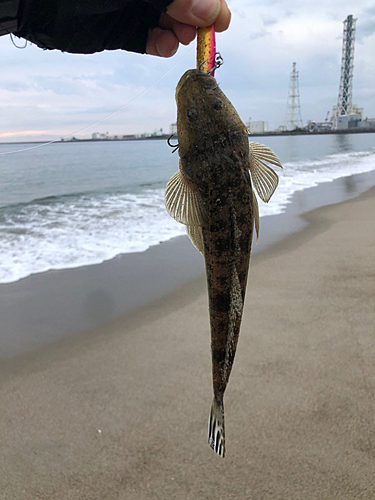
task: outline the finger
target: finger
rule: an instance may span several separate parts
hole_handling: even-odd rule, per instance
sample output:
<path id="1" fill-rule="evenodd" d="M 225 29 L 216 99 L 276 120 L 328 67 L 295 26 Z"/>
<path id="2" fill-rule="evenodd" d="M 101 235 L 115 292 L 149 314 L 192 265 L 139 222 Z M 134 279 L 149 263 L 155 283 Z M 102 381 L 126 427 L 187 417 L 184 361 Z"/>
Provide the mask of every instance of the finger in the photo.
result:
<path id="1" fill-rule="evenodd" d="M 167 8 L 167 14 L 173 18 L 185 24 L 189 24 L 195 26 L 204 27 L 214 23 L 219 16 L 221 8 L 221 0 L 174 0 Z"/>
<path id="2" fill-rule="evenodd" d="M 159 27 L 165 29 L 172 30 L 180 43 L 187 45 L 192 42 L 195 38 L 196 34 L 196 27 L 182 23 L 173 19 L 167 14 L 162 14 L 162 15 L 159 21 Z"/>
<path id="3" fill-rule="evenodd" d="M 173 31 L 177 38 L 179 42 L 183 44 L 183 45 L 187 45 L 193 41 L 195 39 L 196 35 L 196 28 L 190 25 L 184 24 L 177 21 L 176 21 L 173 27 Z"/>
<path id="4" fill-rule="evenodd" d="M 228 29 L 230 23 L 231 17 L 231 13 L 225 0 L 221 0 L 221 9 L 219 15 L 215 21 L 215 31 L 218 32 L 222 32 Z"/>
<path id="5" fill-rule="evenodd" d="M 172 30 L 164 30 L 157 27 L 149 30 L 149 34 L 146 47 L 146 53 L 152 55 L 163 57 L 167 58 L 172 56 L 178 51 L 179 42 Z"/>

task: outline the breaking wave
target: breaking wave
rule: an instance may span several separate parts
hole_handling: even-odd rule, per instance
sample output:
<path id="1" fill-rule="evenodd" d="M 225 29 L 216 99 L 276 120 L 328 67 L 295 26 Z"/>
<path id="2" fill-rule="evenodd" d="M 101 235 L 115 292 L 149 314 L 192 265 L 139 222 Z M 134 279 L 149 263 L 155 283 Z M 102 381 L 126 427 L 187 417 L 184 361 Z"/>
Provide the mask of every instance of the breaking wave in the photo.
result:
<path id="1" fill-rule="evenodd" d="M 95 191 L 83 193 L 44 197 L 27 202 L 10 204 L 0 207 L 0 283 L 13 282 L 34 273 L 38 273 L 53 269 L 71 268 L 100 263 L 122 253 L 141 252 L 152 246 L 185 233 L 184 226 L 171 219 L 164 208 L 164 190 L 159 182 L 152 186 L 144 179 L 139 181 L 137 192 L 128 192 L 119 190 Z M 284 164 L 284 170 L 280 173 L 280 184 L 274 196 L 268 205 L 260 203 L 261 217 L 283 212 L 295 192 L 346 176 L 375 170 L 375 150 L 368 151 L 339 153 L 328 155 L 321 159 L 289 161 Z"/>

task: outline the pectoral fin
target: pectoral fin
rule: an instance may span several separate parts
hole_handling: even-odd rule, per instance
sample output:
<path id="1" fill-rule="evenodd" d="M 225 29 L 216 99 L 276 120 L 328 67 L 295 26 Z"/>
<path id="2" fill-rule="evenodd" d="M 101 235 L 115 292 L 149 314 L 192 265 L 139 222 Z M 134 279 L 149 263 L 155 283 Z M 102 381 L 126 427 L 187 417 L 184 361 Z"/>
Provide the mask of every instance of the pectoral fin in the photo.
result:
<path id="1" fill-rule="evenodd" d="M 258 241 L 259 237 L 260 224 L 259 219 L 259 208 L 257 199 L 254 191 L 252 190 L 253 203 L 254 219 L 255 228 L 256 232 L 256 237 L 257 235 L 256 241 Z"/>
<path id="2" fill-rule="evenodd" d="M 202 255 L 204 255 L 204 248 L 203 235 L 202 230 L 200 226 L 193 226 L 187 225 L 186 228 L 187 234 L 192 242 L 193 244 Z"/>
<path id="3" fill-rule="evenodd" d="M 199 191 L 194 187 L 192 183 L 185 179 L 180 170 L 174 174 L 167 184 L 165 196 L 165 200 L 166 208 L 170 216 L 180 223 L 191 226 L 201 226 L 204 219 L 204 210 Z"/>
<path id="4" fill-rule="evenodd" d="M 259 196 L 264 202 L 268 202 L 273 194 L 278 184 L 279 180 L 278 176 L 271 167 L 266 164 L 269 163 L 282 168 L 282 166 L 277 156 L 267 147 L 261 144 L 254 142 L 249 143 L 250 163 L 249 167 L 254 186 Z"/>
<path id="5" fill-rule="evenodd" d="M 194 187 L 192 183 L 185 179 L 180 169 L 170 180 L 167 184 L 165 198 L 166 208 L 170 216 L 178 222 L 185 224 L 188 235 L 193 244 L 203 256 L 204 252 L 204 247 L 202 229 L 202 224 L 205 219 L 205 213 L 204 208 L 199 191 Z"/>

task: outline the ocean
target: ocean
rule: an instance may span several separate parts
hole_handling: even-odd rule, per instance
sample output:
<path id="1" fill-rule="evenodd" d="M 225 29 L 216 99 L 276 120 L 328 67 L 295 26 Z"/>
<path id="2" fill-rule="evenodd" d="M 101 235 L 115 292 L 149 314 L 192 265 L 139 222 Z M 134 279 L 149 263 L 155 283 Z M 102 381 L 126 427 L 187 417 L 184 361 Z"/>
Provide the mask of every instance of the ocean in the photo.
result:
<path id="1" fill-rule="evenodd" d="M 0 144 L 0 283 L 12 283 L 32 274 L 54 269 L 63 269 L 101 263 L 123 253 L 142 252 L 152 246 L 185 233 L 184 226 L 171 219 L 164 208 L 164 192 L 166 183 L 178 168 L 178 156 L 163 140 L 53 143 L 48 145 L 12 144 Z M 285 169 L 276 169 L 281 181 L 269 205 L 259 202 L 261 217 L 282 213 L 296 191 L 303 190 L 338 178 L 375 170 L 375 134 L 265 137 L 250 139 L 270 147 L 278 156 Z"/>

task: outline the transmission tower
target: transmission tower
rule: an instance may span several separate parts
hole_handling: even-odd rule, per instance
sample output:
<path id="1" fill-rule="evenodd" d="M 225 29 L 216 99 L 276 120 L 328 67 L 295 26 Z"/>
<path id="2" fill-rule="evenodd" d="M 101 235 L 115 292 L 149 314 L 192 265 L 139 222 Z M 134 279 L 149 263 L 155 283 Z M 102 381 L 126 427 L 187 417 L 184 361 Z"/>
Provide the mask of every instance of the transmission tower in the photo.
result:
<path id="1" fill-rule="evenodd" d="M 300 107 L 299 86 L 298 77 L 299 79 L 299 73 L 296 69 L 296 62 L 293 62 L 293 69 L 290 76 L 289 88 L 286 113 L 285 120 L 285 124 L 288 130 L 293 130 L 299 128 L 303 126 Z"/>
<path id="2" fill-rule="evenodd" d="M 353 78 L 354 57 L 355 27 L 357 19 L 353 19 L 353 15 L 348 15 L 347 19 L 344 21 L 342 57 L 341 72 L 337 111 L 337 116 L 349 114 L 352 110 L 352 100 Z"/>

